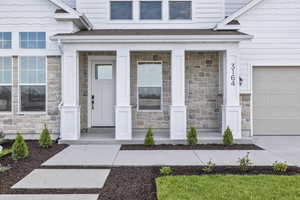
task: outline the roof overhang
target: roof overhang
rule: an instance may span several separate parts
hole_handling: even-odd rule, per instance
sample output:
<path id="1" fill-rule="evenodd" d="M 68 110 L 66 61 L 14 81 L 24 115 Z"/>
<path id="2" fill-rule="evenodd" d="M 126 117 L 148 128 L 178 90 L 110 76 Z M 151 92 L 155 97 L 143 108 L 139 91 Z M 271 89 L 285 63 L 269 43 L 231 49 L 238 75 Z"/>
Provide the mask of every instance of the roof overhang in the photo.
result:
<path id="1" fill-rule="evenodd" d="M 69 34 L 58 34 L 50 38 L 53 40 L 58 40 L 62 43 L 122 43 L 129 43 L 152 42 L 167 43 L 171 42 L 174 43 L 197 42 L 238 42 L 244 40 L 249 40 L 253 38 L 252 36 L 242 33 L 235 31 L 222 31 L 224 32 L 209 30 L 152 30 L 114 30 L 109 30 L 85 31 Z"/>

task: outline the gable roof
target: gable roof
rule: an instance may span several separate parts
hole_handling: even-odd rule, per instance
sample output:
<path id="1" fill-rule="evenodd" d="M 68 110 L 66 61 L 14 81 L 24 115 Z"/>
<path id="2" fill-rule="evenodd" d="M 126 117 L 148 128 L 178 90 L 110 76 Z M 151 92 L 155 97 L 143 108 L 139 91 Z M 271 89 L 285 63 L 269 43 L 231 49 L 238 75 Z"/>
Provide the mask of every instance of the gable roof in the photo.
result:
<path id="1" fill-rule="evenodd" d="M 67 13 L 68 13 L 79 19 L 80 22 L 89 30 L 91 30 L 93 27 L 89 20 L 88 19 L 85 15 L 79 12 L 73 8 L 72 8 L 64 2 L 60 0 L 47 0 L 51 3 L 55 5 L 60 8 Z"/>
<path id="2" fill-rule="evenodd" d="M 226 25 L 234 20 L 238 17 L 242 15 L 250 10 L 257 5 L 263 1 L 265 0 L 253 0 L 246 5 L 240 9 L 235 12 L 231 15 L 227 17 L 217 25 L 219 27 L 226 26 Z"/>

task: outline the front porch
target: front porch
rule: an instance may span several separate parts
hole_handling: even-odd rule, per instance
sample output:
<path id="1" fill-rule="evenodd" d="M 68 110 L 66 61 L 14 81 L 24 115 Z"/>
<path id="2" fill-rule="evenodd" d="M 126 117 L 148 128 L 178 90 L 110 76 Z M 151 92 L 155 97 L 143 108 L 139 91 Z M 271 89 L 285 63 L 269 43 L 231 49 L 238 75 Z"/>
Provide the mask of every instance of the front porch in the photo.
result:
<path id="1" fill-rule="evenodd" d="M 64 44 L 63 83 L 63 105 L 61 109 L 61 137 L 62 141 L 85 143 L 142 143 L 148 128 L 153 128 L 154 136 L 157 143 L 184 143 L 187 130 L 192 126 L 199 130 L 199 140 L 208 143 L 220 143 L 224 129 L 228 126 L 232 129 L 235 139 L 242 139 L 242 128 L 240 99 L 238 77 L 239 72 L 238 63 L 238 43 L 197 43 L 185 45 L 177 44 L 150 44 L 146 45 L 140 44 L 113 44 L 91 44 Z M 93 98 L 91 86 L 92 79 L 96 77 L 92 72 L 96 62 L 101 66 L 108 56 L 112 61 L 113 65 L 112 76 L 116 79 L 112 82 L 115 99 L 112 99 L 113 105 L 113 121 L 111 126 L 93 126 Z M 138 79 L 137 65 L 141 62 L 162 62 L 162 90 L 160 98 L 162 106 L 157 110 L 143 111 L 139 110 Z"/>

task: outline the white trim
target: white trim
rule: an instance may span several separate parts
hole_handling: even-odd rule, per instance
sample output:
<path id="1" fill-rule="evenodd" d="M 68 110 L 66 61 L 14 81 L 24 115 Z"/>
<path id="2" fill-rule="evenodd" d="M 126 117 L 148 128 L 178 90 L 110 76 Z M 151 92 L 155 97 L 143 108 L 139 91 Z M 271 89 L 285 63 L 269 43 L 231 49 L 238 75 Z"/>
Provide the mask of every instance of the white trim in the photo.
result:
<path id="1" fill-rule="evenodd" d="M 92 68 L 94 63 L 97 62 L 116 62 L 116 56 L 104 56 L 98 55 L 100 56 L 88 56 L 88 90 L 87 105 L 88 111 L 87 109 L 88 119 L 88 128 L 91 128 L 92 126 L 92 117 L 91 104 L 92 86 Z M 116 84 L 113 85 L 116 87 Z M 116 81 L 116 80 L 117 79 L 113 80 Z M 80 66 L 79 67 L 80 69 Z"/>
<path id="2" fill-rule="evenodd" d="M 216 30 L 217 28 L 218 30 L 220 26 L 221 29 L 221 27 L 226 25 L 233 20 L 247 12 L 251 9 L 258 4 L 264 0 L 253 0 L 245 6 L 238 10 L 228 17 L 224 19 L 224 20 L 217 24 Z"/>
<path id="3" fill-rule="evenodd" d="M 18 56 L 18 65 L 17 70 L 18 68 L 18 75 L 17 73 L 18 78 L 17 83 L 17 93 L 18 97 L 17 106 L 17 114 L 20 115 L 46 115 L 48 112 L 48 57 L 46 56 L 36 56 L 32 55 L 30 56 Z M 31 84 L 22 84 L 20 81 L 20 58 L 23 57 L 44 57 L 45 59 L 45 83 Z M 21 111 L 21 91 L 20 87 L 22 86 L 45 86 L 45 111 Z"/>
<path id="4" fill-rule="evenodd" d="M 163 61 L 149 61 L 151 60 L 145 61 L 141 60 L 136 62 L 137 66 L 137 80 L 136 85 L 137 103 L 137 107 L 136 111 L 139 112 L 163 112 Z M 138 73 L 140 63 L 153 63 L 160 64 L 162 69 L 162 84 L 159 86 L 139 86 L 138 82 L 139 78 Z M 139 87 L 160 87 L 161 89 L 161 98 L 160 109 L 154 110 L 149 110 L 139 109 L 139 90 L 138 92 Z"/>
<path id="5" fill-rule="evenodd" d="M 0 86 L 11 86 L 11 111 L 0 111 L 0 115 L 10 115 L 14 113 L 13 98 L 14 82 L 14 69 L 13 56 L 0 56 L 2 58 L 7 57 L 11 58 L 11 83 L 9 84 L 0 84 Z"/>

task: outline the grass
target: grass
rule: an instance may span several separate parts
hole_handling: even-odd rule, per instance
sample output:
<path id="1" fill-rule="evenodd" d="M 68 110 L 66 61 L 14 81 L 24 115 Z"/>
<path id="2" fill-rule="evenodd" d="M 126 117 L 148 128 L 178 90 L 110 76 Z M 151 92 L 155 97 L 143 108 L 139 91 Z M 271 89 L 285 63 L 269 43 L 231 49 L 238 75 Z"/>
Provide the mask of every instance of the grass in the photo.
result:
<path id="1" fill-rule="evenodd" d="M 11 153 L 12 153 L 12 149 L 5 149 L 1 151 L 0 154 L 0 158 L 5 156 Z"/>
<path id="2" fill-rule="evenodd" d="M 265 175 L 205 175 L 199 176 L 195 175 L 193 176 L 176 176 L 160 177 L 156 179 L 157 192 L 158 200 L 300 200 L 300 176 L 287 176 Z"/>

